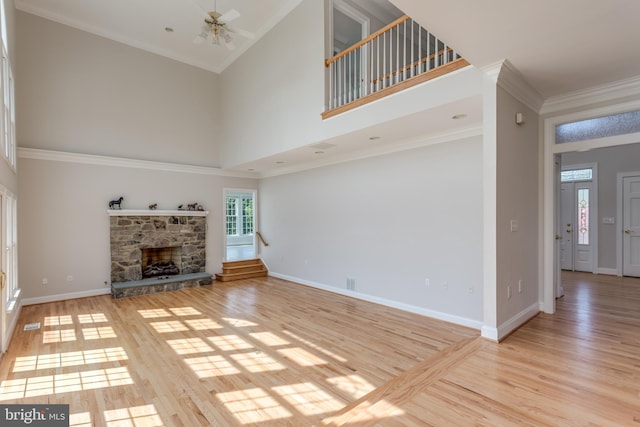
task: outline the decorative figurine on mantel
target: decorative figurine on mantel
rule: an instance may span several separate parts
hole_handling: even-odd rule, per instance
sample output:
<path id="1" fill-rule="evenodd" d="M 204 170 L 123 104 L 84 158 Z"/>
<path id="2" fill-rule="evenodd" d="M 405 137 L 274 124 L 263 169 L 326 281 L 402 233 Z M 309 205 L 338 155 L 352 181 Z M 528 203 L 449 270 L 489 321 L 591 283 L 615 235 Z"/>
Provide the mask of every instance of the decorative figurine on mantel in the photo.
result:
<path id="1" fill-rule="evenodd" d="M 204 211 L 204 210 L 203 206 L 196 202 L 192 203 L 187 205 L 187 210 L 190 211 Z"/>
<path id="2" fill-rule="evenodd" d="M 178 210 L 185 210 L 184 207 L 183 203 L 182 205 L 181 203 L 178 207 Z"/>
<path id="3" fill-rule="evenodd" d="M 109 203 L 109 209 L 115 209 L 117 205 L 118 210 L 119 209 L 121 209 L 121 204 L 123 200 L 123 198 L 122 196 L 115 200 L 111 200 Z"/>
<path id="4" fill-rule="evenodd" d="M 152 203 L 154 204 L 151 204 L 148 206 L 150 210 L 156 210 L 157 208 L 157 203 Z"/>

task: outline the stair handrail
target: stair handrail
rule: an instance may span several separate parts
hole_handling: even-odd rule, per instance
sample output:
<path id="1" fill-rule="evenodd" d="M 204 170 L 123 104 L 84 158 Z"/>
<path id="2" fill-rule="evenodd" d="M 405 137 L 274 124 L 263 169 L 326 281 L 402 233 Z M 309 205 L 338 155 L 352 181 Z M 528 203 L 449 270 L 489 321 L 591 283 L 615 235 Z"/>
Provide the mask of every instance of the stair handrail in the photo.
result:
<path id="1" fill-rule="evenodd" d="M 385 32 L 410 19 L 409 15 L 403 15 L 394 21 L 381 28 L 358 42 L 340 52 L 331 58 L 325 60 L 325 67 L 329 67 L 331 63 L 335 62 L 339 59 L 345 56 L 375 39 Z"/>
<path id="2" fill-rule="evenodd" d="M 268 248 L 269 244 L 263 237 L 259 231 L 256 231 L 256 235 L 261 242 L 266 248 L 267 246 Z"/>

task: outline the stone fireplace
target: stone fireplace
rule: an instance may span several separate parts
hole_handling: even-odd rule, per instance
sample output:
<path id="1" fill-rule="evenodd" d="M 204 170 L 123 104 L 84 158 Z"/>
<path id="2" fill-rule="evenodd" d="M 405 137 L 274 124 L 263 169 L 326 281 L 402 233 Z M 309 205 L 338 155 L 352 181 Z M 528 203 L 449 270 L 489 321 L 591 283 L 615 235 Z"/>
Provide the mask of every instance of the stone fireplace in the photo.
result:
<path id="1" fill-rule="evenodd" d="M 122 211 L 115 210 L 109 211 L 110 217 L 111 275 L 112 288 L 138 288 L 148 284 L 156 286 L 162 283 L 171 283 L 174 290 L 189 286 L 180 283 L 183 277 L 185 281 L 197 279 L 198 285 L 211 283 L 210 274 L 205 273 L 206 255 L 206 212 L 172 211 Z M 153 292 L 146 290 L 137 289 L 136 295 Z M 205 277 L 209 278 L 208 283 L 200 283 Z"/>

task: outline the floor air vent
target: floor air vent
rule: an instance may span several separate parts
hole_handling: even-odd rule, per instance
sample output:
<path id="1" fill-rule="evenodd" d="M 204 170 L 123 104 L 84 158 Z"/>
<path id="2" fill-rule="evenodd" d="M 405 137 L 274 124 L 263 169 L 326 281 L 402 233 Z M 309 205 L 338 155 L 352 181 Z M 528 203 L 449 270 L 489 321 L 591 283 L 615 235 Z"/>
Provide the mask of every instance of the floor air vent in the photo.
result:
<path id="1" fill-rule="evenodd" d="M 40 329 L 40 322 L 36 322 L 34 323 L 30 323 L 25 325 L 24 327 L 24 331 L 27 331 Z"/>

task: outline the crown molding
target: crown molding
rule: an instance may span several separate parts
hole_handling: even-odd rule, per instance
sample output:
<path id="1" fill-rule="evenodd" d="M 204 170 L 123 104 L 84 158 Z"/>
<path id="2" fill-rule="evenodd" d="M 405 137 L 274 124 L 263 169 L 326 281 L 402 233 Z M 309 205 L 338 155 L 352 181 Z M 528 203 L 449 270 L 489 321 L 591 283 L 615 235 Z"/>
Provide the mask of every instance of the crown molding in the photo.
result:
<path id="1" fill-rule="evenodd" d="M 219 168 L 199 166 L 131 159 L 74 153 L 27 148 L 18 148 L 17 154 L 20 159 L 27 159 L 53 161 L 102 166 L 130 168 L 153 170 L 165 172 L 171 172 L 241 178 L 257 178 L 257 174 L 249 172 L 235 171 L 227 171 Z"/>
<path id="2" fill-rule="evenodd" d="M 640 76 L 605 84 L 590 88 L 573 92 L 563 95 L 552 97 L 546 100 L 540 112 L 542 114 L 550 114 L 577 108 L 583 108 L 588 105 L 605 102 L 609 102 L 626 97 L 640 96 Z"/>
<path id="3" fill-rule="evenodd" d="M 526 80 L 522 74 L 506 59 L 505 59 L 482 68 L 482 71 L 486 73 L 491 79 L 510 94 L 535 112 L 539 112 L 543 104 L 544 100 L 541 94 L 534 89 Z"/>

